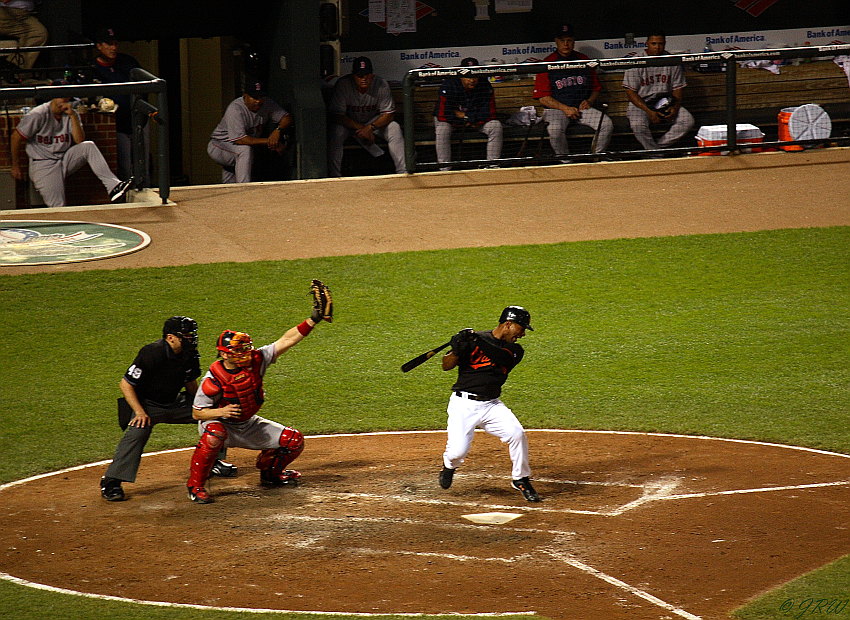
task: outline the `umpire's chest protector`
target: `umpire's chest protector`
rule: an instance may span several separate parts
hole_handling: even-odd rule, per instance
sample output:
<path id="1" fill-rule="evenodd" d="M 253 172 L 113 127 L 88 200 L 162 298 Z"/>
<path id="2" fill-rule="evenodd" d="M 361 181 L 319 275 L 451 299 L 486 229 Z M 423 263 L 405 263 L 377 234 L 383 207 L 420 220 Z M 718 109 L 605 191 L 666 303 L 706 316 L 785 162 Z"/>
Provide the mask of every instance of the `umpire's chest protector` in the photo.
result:
<path id="1" fill-rule="evenodd" d="M 210 367 L 210 373 L 213 377 L 208 377 L 202 384 L 201 388 L 206 395 L 212 398 L 220 397 L 224 404 L 238 403 L 242 411 L 237 421 L 243 421 L 255 414 L 260 408 L 264 401 L 263 379 L 260 371 L 261 363 L 261 353 L 254 351 L 252 355 L 252 361 L 250 366 L 245 368 L 239 368 L 235 371 L 230 371 L 224 367 L 222 360 L 215 361 Z"/>

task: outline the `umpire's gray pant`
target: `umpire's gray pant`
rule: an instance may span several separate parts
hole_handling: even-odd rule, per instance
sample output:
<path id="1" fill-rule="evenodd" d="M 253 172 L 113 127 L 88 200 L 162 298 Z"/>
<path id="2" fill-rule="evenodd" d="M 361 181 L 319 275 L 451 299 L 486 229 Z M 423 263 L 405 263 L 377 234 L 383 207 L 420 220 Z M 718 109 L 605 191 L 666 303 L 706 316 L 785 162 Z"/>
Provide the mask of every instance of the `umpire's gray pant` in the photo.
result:
<path id="1" fill-rule="evenodd" d="M 501 157 L 503 142 L 503 127 L 501 122 L 495 119 L 473 129 L 487 136 L 486 159 L 495 160 Z M 451 161 L 452 157 L 451 150 L 451 137 L 454 127 L 451 123 L 441 121 L 434 117 L 435 133 L 435 144 L 437 161 L 441 163 Z"/>
<path id="2" fill-rule="evenodd" d="M 171 407 L 153 404 L 149 401 L 143 401 L 143 405 L 151 420 L 151 425 L 141 428 L 128 425 L 116 448 L 113 460 L 106 472 L 105 476 L 127 482 L 134 482 L 136 478 L 144 448 L 153 430 L 154 425 L 159 423 L 178 424 L 198 424 L 193 418 L 191 405 L 185 398 L 179 400 Z"/>
<path id="3" fill-rule="evenodd" d="M 91 141 L 84 141 L 71 147 L 58 159 L 30 159 L 28 172 L 34 186 L 42 197 L 46 205 L 50 207 L 65 206 L 66 201 L 65 192 L 65 178 L 75 172 L 87 163 L 109 193 L 120 181 L 109 167 L 97 146 Z"/>
<path id="4" fill-rule="evenodd" d="M 332 123 L 329 128 L 328 171 L 330 177 L 342 177 L 342 170 L 343 146 L 348 137 L 354 134 L 354 130 L 340 124 Z M 406 173 L 405 158 L 405 150 L 403 134 L 400 126 L 396 121 L 392 121 L 387 126 L 374 130 L 373 134 L 386 140 L 389 153 L 394 165 L 396 173 L 402 174 Z"/>
<path id="5" fill-rule="evenodd" d="M 663 148 L 674 144 L 693 128 L 695 120 L 691 113 L 683 107 L 679 109 L 678 113 L 667 131 L 656 140 L 651 133 L 651 127 L 647 113 L 630 102 L 627 109 L 627 117 L 635 137 L 646 150 L 653 150 Z"/>
<path id="6" fill-rule="evenodd" d="M 551 146 L 556 156 L 566 155 L 570 153 L 565 133 L 571 123 L 577 123 L 588 127 L 594 131 L 599 127 L 599 133 L 594 153 L 606 151 L 611 140 L 613 132 L 613 123 L 609 117 L 595 108 L 580 110 L 581 116 L 577 121 L 568 117 L 562 110 L 548 108 L 544 110 L 543 120 L 548 123 L 547 129 Z"/>

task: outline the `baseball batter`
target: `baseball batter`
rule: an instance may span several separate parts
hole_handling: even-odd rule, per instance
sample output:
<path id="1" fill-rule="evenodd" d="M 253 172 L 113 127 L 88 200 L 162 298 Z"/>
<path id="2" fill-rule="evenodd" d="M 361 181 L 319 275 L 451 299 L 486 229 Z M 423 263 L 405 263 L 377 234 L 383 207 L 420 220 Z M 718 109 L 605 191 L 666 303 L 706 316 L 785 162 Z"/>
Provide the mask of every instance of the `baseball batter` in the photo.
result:
<path id="1" fill-rule="evenodd" d="M 87 164 L 105 187 L 112 202 L 119 200 L 132 185 L 133 177 L 120 181 L 111 170 L 94 142 L 85 140 L 85 134 L 79 116 L 72 106 L 70 98 L 55 98 L 33 108 L 20 121 L 12 135 L 11 142 L 12 159 L 11 174 L 16 180 L 24 180 L 26 176 L 19 160 L 20 145 L 26 142 L 26 153 L 29 159 L 29 176 L 48 207 L 65 206 L 65 178 Z"/>
<path id="2" fill-rule="evenodd" d="M 211 158 L 222 167 L 222 183 L 246 183 L 252 181 L 252 171 L 254 160 L 254 147 L 265 147 L 278 153 L 282 152 L 285 142 L 281 139 L 283 132 L 292 124 L 292 115 L 269 97 L 260 82 L 253 82 L 246 85 L 242 96 L 235 99 L 228 105 L 222 118 L 212 134 L 206 150 Z M 275 125 L 268 137 L 263 137 L 264 126 L 269 122 Z"/>
<path id="3" fill-rule="evenodd" d="M 595 152 L 603 152 L 608 148 L 613 132 L 613 123 L 609 117 L 593 107 L 602 88 L 595 69 L 589 68 L 566 68 L 537 74 L 533 95 L 545 108 L 543 118 L 548 124 L 547 129 L 551 146 L 557 158 L 570 153 L 565 133 L 571 123 L 578 123 L 599 131 Z M 572 25 L 563 25 L 555 32 L 554 40 L 557 50 L 545 58 L 545 62 L 589 60 L 588 56 L 575 50 L 575 37 Z"/>
<path id="4" fill-rule="evenodd" d="M 523 427 L 514 414 L 500 399 L 501 391 L 510 371 L 523 360 L 524 350 L 516 341 L 532 330 L 529 311 L 519 306 L 508 306 L 501 313 L 498 326 L 490 331 L 475 331 L 470 328 L 459 331 L 451 340 L 451 349 L 442 359 L 442 370 L 458 369 L 458 377 L 453 387 L 448 406 L 447 441 L 438 483 L 444 490 L 451 487 L 455 471 L 463 462 L 470 449 L 476 427 L 481 429 L 508 444 L 512 467 L 512 487 L 521 492 L 526 501 L 539 502 L 541 498 L 531 484 L 527 437 Z"/>
<path id="5" fill-rule="evenodd" d="M 275 363 L 280 356 L 305 338 L 321 320 L 332 321 L 333 307 L 329 289 L 318 280 L 314 280 L 311 289 L 314 300 L 313 310 L 309 318 L 288 330 L 275 342 L 255 350 L 250 335 L 226 329 L 218 338 L 216 347 L 220 358 L 212 364 L 202 380 L 193 402 L 193 417 L 199 421 L 200 440 L 193 453 L 187 485 L 189 499 L 204 505 L 214 500 L 205 487 L 218 453 L 222 448 L 231 446 L 260 450 L 255 466 L 260 470 L 260 483 L 264 488 L 298 484 L 301 473 L 286 468 L 304 451 L 304 437 L 298 430 L 261 417 L 257 414 L 264 402 L 263 378 L 269 366 Z"/>
<path id="6" fill-rule="evenodd" d="M 352 73 L 341 77 L 334 85 L 329 108 L 333 120 L 329 128 L 329 151 L 328 156 L 329 176 L 342 177 L 343 146 L 346 139 L 352 135 L 365 148 L 379 157 L 383 152 L 374 145 L 376 135 L 385 139 L 396 173 L 406 173 L 403 135 L 399 124 L 394 120 L 395 104 L 388 84 L 384 79 L 374 74 L 371 60 L 366 56 L 355 58 L 352 67 Z"/>
<path id="7" fill-rule="evenodd" d="M 635 137 L 646 150 L 655 150 L 674 144 L 693 128 L 695 121 L 691 113 L 681 105 L 683 94 L 686 82 L 681 64 L 673 66 L 641 67 L 625 70 L 623 84 L 628 100 L 627 117 Z M 645 51 L 647 56 L 665 55 L 666 37 L 663 33 L 657 32 L 647 37 Z M 651 132 L 651 125 L 662 125 L 670 127 L 656 141 Z"/>

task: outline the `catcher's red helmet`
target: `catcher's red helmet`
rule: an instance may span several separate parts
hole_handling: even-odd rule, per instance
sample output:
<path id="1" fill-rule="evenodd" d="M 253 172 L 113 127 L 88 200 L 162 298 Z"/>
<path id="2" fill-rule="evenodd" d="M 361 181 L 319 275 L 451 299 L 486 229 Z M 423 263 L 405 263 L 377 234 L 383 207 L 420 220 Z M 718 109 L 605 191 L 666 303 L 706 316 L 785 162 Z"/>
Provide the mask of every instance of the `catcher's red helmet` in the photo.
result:
<path id="1" fill-rule="evenodd" d="M 216 348 L 219 351 L 229 353 L 230 355 L 229 359 L 239 366 L 245 366 L 250 364 L 253 347 L 253 342 L 251 336 L 246 333 L 230 330 L 226 330 L 222 332 L 217 341 Z"/>

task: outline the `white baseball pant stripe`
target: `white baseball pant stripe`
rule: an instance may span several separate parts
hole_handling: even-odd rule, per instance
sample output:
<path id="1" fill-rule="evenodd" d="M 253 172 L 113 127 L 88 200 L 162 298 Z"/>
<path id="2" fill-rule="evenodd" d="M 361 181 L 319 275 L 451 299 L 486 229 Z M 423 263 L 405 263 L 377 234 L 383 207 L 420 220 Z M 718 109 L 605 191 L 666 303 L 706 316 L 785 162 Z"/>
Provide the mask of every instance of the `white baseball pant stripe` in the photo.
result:
<path id="1" fill-rule="evenodd" d="M 503 127 L 500 121 L 494 119 L 474 129 L 487 136 L 486 158 L 491 161 L 501 157 L 503 142 Z M 438 120 L 435 116 L 434 120 L 435 130 L 435 145 L 438 163 L 452 161 L 451 146 L 451 136 L 453 132 L 453 124 Z"/>
<path id="2" fill-rule="evenodd" d="M 46 205 L 50 207 L 65 206 L 66 201 L 65 190 L 65 178 L 78 170 L 87 163 L 109 193 L 120 181 L 109 167 L 100 151 L 93 141 L 84 141 L 69 148 L 61 159 L 53 160 L 30 160 L 28 172 L 34 186 L 42 197 Z"/>
<path id="3" fill-rule="evenodd" d="M 645 149 L 650 150 L 659 149 L 674 144 L 693 128 L 695 121 L 690 112 L 683 107 L 680 108 L 676 117 L 668 130 L 656 140 L 652 134 L 649 119 L 645 112 L 630 102 L 627 109 L 627 117 L 635 137 Z"/>
<path id="4" fill-rule="evenodd" d="M 512 464 L 512 479 L 519 479 L 531 475 L 528 453 L 528 441 L 523 427 L 511 410 L 499 399 L 484 401 L 476 401 L 452 394 L 448 404 L 447 441 L 443 461 L 446 467 L 454 469 L 462 464 L 471 447 L 475 429 L 480 428 L 486 432 L 499 438 L 503 443 L 507 443 Z"/>
<path id="5" fill-rule="evenodd" d="M 383 138 L 387 143 L 387 147 L 395 168 L 395 172 L 401 174 L 406 173 L 404 140 L 400 125 L 395 120 L 384 127 L 374 130 L 374 135 Z M 347 138 L 356 131 L 339 124 L 331 123 L 329 134 L 328 161 L 329 173 L 330 177 L 342 177 L 342 170 L 343 146 Z"/>
<path id="6" fill-rule="evenodd" d="M 251 182 L 252 169 L 254 160 L 254 154 L 253 147 L 249 145 L 243 145 L 217 140 L 210 140 L 207 149 L 209 156 L 217 163 L 222 166 L 222 183 L 247 183 Z"/>
<path id="7" fill-rule="evenodd" d="M 606 115 L 594 108 L 589 108 L 581 111 L 581 116 L 579 120 L 570 119 L 562 110 L 548 108 L 544 110 L 543 120 L 548 123 L 547 129 L 551 146 L 557 157 L 570 153 L 565 132 L 571 123 L 577 123 L 588 127 L 595 132 L 599 125 L 599 130 L 595 153 L 606 151 L 610 143 L 613 133 L 613 121 Z"/>

